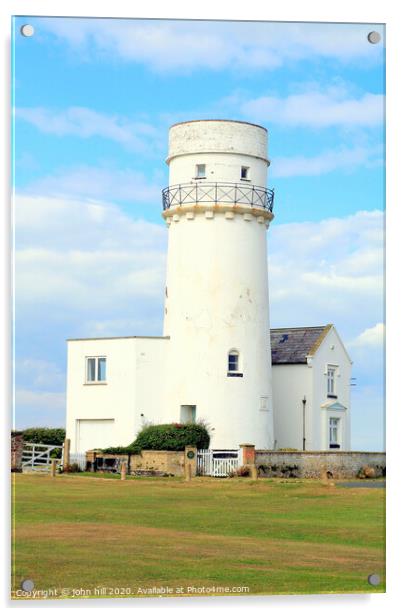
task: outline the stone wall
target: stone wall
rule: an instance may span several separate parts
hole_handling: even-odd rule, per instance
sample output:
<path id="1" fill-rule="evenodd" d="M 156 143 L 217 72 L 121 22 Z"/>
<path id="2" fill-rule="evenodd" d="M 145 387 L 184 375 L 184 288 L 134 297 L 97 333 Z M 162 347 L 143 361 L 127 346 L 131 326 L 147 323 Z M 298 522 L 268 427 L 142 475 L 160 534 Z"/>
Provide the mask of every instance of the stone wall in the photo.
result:
<path id="1" fill-rule="evenodd" d="M 95 467 L 98 469 L 107 470 L 108 466 L 112 471 L 119 471 L 122 463 L 126 462 L 127 474 L 136 475 L 184 476 L 185 472 L 184 468 L 187 451 L 165 451 L 143 450 L 140 455 L 116 454 L 109 454 L 93 451 L 87 451 L 87 459 L 89 470 L 92 470 L 90 465 L 96 462 Z M 190 460 L 186 461 L 194 466 L 196 463 L 196 455 Z M 192 474 L 195 475 L 195 467 Z"/>
<path id="2" fill-rule="evenodd" d="M 184 475 L 184 451 L 161 451 L 143 450 L 140 455 L 131 455 L 129 474 L 136 474 L 140 471 L 156 471 L 163 474 L 169 475 L 180 476 Z"/>
<path id="3" fill-rule="evenodd" d="M 11 472 L 21 472 L 22 468 L 22 455 L 24 443 L 23 440 L 23 432 L 12 432 L 11 437 Z"/>
<path id="4" fill-rule="evenodd" d="M 260 477 L 283 477 L 320 478 L 325 477 L 336 479 L 356 478 L 359 474 L 363 476 L 384 477 L 386 470 L 386 454 L 382 452 L 347 452 L 341 451 L 337 452 L 311 451 L 286 452 L 255 450 L 255 462 Z M 369 471 L 366 469 L 374 469 Z"/>

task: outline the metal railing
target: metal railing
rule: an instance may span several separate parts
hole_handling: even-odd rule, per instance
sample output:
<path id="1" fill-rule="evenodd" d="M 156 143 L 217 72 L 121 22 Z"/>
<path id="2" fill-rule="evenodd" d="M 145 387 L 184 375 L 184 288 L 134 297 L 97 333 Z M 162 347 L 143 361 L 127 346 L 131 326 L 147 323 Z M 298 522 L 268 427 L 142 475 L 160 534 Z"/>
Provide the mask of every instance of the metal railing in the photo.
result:
<path id="1" fill-rule="evenodd" d="M 249 205 L 253 207 L 258 207 L 272 212 L 274 199 L 274 190 L 258 186 L 233 183 L 223 183 L 219 182 L 213 183 L 197 183 L 181 184 L 169 186 L 162 190 L 163 211 L 173 207 L 188 204 L 200 204 L 207 203 L 220 204 L 225 203 L 237 205 Z"/>

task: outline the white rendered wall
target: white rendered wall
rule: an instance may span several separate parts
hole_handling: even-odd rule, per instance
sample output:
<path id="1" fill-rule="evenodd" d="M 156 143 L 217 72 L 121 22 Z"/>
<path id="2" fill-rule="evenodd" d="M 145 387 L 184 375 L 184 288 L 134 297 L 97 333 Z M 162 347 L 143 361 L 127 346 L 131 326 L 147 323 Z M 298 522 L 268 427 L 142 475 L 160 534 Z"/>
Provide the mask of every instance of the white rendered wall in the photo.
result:
<path id="1" fill-rule="evenodd" d="M 332 327 L 313 357 L 313 383 L 314 415 L 313 424 L 316 430 L 315 440 L 320 443 L 319 448 L 323 450 L 329 449 L 329 417 L 339 417 L 341 421 L 341 450 L 351 450 L 351 434 L 350 381 L 352 364 L 334 327 Z M 327 364 L 336 365 L 335 389 L 336 399 L 327 397 Z M 322 407 L 323 404 L 337 402 L 346 407 L 346 411 L 338 411 L 328 410 Z"/>
<path id="2" fill-rule="evenodd" d="M 202 120 L 178 123 L 171 127 L 169 133 L 169 154 L 166 162 L 171 163 L 174 157 L 189 154 L 208 153 L 220 153 L 230 154 L 237 153 L 260 157 L 267 161 L 268 134 L 266 130 L 261 126 L 245 122 L 238 122 L 230 120 Z"/>
<path id="3" fill-rule="evenodd" d="M 180 421 L 180 405 L 196 405 L 196 417 L 207 421 L 213 429 L 211 445 L 215 448 L 237 448 L 241 442 L 250 442 L 261 448 L 272 448 L 273 441 L 267 260 L 266 225 L 272 216 L 264 211 L 245 213 L 246 208 L 211 206 L 176 207 L 166 213 L 169 226 L 169 236 L 164 334 L 170 336 L 166 389 L 166 420 Z M 170 132 L 170 185 L 193 181 L 195 163 L 201 162 L 199 152 L 206 151 L 217 182 L 239 181 L 240 164 L 252 167 L 251 184 L 266 185 L 266 130 L 253 125 L 234 122 L 214 122 L 206 121 L 183 124 L 173 127 Z M 227 377 L 227 356 L 230 349 L 239 350 L 241 377 Z"/>
<path id="4" fill-rule="evenodd" d="M 103 339 L 72 340 L 68 341 L 67 392 L 67 413 L 66 424 L 67 438 L 71 439 L 71 452 L 77 451 L 77 420 L 114 420 L 112 424 L 107 424 L 110 431 L 110 439 L 109 446 L 126 445 L 132 442 L 144 421 L 158 422 L 162 419 L 163 397 L 166 349 L 169 340 L 161 338 L 107 338 Z M 106 383 L 86 383 L 86 357 L 100 357 L 106 357 Z M 93 448 L 98 446 L 94 439 Z"/>
<path id="5" fill-rule="evenodd" d="M 319 449 L 313 435 L 312 409 L 313 381 L 312 370 L 305 364 L 277 364 L 272 366 L 272 382 L 274 417 L 274 430 L 277 449 L 282 448 L 294 448 L 302 451 L 303 443 L 303 397 L 306 396 L 305 423 L 306 449 L 311 450 Z"/>
<path id="6" fill-rule="evenodd" d="M 312 357 L 309 358 L 309 364 L 289 364 L 272 366 L 272 380 L 274 415 L 274 430 L 276 442 L 276 448 L 283 448 L 288 447 L 302 449 L 303 443 L 303 410 L 302 399 L 306 395 L 306 449 L 315 451 L 324 450 L 329 450 L 329 417 L 340 418 L 340 444 L 342 450 L 350 450 L 351 445 L 350 418 L 350 388 L 351 362 L 334 327 L 332 327 Z M 337 366 L 335 392 L 338 398 L 327 398 L 327 368 L 328 364 Z M 338 403 L 346 407 L 346 411 L 335 411 L 322 405 Z"/>

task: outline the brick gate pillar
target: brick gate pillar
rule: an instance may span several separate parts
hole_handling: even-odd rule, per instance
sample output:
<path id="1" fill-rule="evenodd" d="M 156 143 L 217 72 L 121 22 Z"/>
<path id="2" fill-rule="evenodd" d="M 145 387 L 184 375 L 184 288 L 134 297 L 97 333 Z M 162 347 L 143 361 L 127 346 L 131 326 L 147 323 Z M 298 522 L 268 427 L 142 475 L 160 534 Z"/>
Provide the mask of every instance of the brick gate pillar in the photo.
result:
<path id="1" fill-rule="evenodd" d="M 251 444 L 240 444 L 240 464 L 243 466 L 255 465 L 255 445 Z"/>

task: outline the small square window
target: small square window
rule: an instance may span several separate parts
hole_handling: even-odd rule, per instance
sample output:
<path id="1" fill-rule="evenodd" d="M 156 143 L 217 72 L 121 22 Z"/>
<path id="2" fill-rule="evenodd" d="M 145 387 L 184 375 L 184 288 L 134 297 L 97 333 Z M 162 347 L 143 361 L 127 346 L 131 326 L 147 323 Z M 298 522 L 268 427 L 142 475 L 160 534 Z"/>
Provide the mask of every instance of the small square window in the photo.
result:
<path id="1" fill-rule="evenodd" d="M 206 165 L 204 164 L 197 164 L 196 167 L 196 173 L 195 177 L 198 178 L 205 178 L 206 176 Z"/>
<path id="2" fill-rule="evenodd" d="M 241 169 L 241 179 L 244 180 L 248 180 L 249 178 L 249 172 L 250 168 L 245 166 L 242 166 Z"/>

